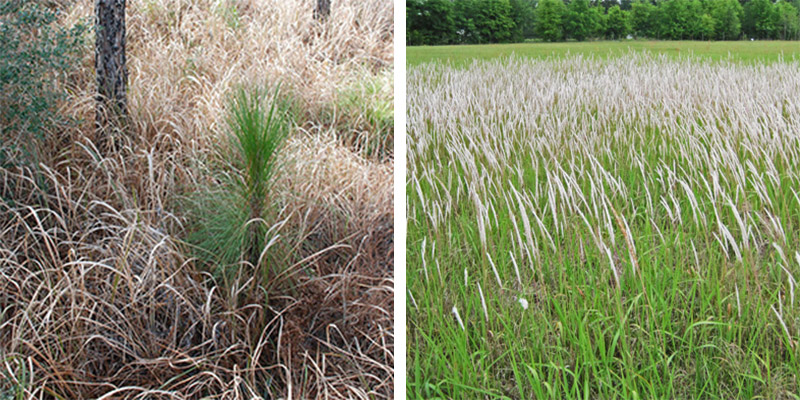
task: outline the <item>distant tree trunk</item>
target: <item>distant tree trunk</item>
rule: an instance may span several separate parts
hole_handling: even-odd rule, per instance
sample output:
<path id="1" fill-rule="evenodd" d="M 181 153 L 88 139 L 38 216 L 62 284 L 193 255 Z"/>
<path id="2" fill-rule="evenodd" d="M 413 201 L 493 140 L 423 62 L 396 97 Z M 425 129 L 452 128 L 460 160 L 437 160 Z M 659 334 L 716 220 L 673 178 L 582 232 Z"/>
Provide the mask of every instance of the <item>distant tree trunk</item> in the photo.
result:
<path id="1" fill-rule="evenodd" d="M 126 0 L 95 0 L 95 22 L 96 38 L 95 59 L 97 90 L 96 127 L 99 141 L 107 147 L 115 148 L 114 139 L 123 128 L 127 117 L 126 91 L 128 74 L 127 75 L 125 48 L 125 12 Z"/>
<path id="2" fill-rule="evenodd" d="M 326 21 L 330 14 L 331 0 L 317 0 L 316 5 L 313 16 L 315 20 L 322 21 L 322 22 Z"/>

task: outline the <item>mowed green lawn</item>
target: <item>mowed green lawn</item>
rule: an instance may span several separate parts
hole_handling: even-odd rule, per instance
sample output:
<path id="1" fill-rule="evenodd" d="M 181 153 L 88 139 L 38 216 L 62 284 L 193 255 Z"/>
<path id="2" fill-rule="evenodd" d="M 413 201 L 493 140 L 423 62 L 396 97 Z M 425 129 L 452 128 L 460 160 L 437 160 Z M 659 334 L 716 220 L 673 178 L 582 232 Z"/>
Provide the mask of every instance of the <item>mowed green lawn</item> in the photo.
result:
<path id="1" fill-rule="evenodd" d="M 677 56 L 684 56 L 688 54 L 715 59 L 725 59 L 729 57 L 743 61 L 778 61 L 782 55 L 784 59 L 800 58 L 800 42 L 794 41 L 736 41 L 714 42 L 692 41 L 598 41 L 594 42 L 538 43 L 497 44 L 489 45 L 420 46 L 407 47 L 407 64 L 412 66 L 435 60 L 450 61 L 457 65 L 476 59 L 486 59 L 515 54 L 519 56 L 542 58 L 555 55 L 561 56 L 569 54 L 594 55 L 620 55 L 633 50 L 643 50 Z"/>

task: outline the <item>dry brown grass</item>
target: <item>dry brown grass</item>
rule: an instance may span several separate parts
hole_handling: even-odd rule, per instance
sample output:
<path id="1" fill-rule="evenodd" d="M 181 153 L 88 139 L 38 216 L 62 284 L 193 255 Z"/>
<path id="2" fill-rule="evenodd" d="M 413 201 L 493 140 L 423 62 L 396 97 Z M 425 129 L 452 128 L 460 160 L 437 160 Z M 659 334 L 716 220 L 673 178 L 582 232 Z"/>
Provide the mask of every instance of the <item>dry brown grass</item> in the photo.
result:
<path id="1" fill-rule="evenodd" d="M 237 399 L 262 398 L 391 398 L 393 394 L 393 288 L 392 161 L 372 161 L 342 145 L 335 131 L 316 121 L 345 84 L 361 77 L 383 74 L 392 64 L 392 3 L 382 0 L 334 2 L 330 21 L 322 27 L 312 20 L 312 1 L 142 0 L 128 2 L 129 101 L 132 120 L 129 134 L 118 153 L 100 157 L 93 145 L 92 57 L 87 54 L 82 68 L 67 78 L 69 97 L 60 110 L 85 122 L 67 131 L 56 132 L 42 144 L 41 170 L 0 169 L 0 191 L 15 201 L 0 200 L 0 359 L 0 399 L 7 388 L 17 389 L 24 398 Z M 189 222 L 182 197 L 203 186 L 220 137 L 225 99 L 232 85 L 275 83 L 291 88 L 304 108 L 303 124 L 293 133 L 284 152 L 285 167 L 276 186 L 282 208 L 273 226 L 283 239 L 276 247 L 280 264 L 269 282 L 254 282 L 246 265 L 230 287 L 217 286 L 183 241 Z M 66 24 L 91 15 L 91 2 L 63 3 Z"/>

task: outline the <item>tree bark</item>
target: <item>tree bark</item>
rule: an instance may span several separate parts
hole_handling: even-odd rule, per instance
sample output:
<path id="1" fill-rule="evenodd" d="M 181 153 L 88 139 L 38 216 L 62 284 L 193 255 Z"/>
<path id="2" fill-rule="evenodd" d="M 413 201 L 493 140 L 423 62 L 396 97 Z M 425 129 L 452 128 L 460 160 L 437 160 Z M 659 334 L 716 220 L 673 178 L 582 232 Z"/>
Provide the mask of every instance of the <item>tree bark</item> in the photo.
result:
<path id="1" fill-rule="evenodd" d="M 316 5 L 313 16 L 315 20 L 325 22 L 330 14 L 331 0 L 317 0 Z"/>
<path id="2" fill-rule="evenodd" d="M 126 92 L 128 73 L 126 65 L 125 44 L 125 12 L 126 0 L 95 0 L 95 23 L 96 37 L 95 60 L 97 88 L 96 126 L 100 141 L 108 147 L 115 148 L 115 139 L 123 129 L 127 118 L 127 109 Z"/>

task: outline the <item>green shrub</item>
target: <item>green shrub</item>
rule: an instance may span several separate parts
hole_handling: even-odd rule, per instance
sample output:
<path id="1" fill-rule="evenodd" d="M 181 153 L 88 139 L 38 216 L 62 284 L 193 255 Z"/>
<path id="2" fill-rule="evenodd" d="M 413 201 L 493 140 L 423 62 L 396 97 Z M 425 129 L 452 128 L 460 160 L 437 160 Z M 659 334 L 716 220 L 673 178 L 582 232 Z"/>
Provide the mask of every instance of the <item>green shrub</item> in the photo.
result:
<path id="1" fill-rule="evenodd" d="M 261 254 L 267 245 L 267 238 L 273 211 L 272 185 L 280 169 L 280 154 L 293 123 L 291 103 L 277 89 L 271 94 L 265 90 L 247 90 L 239 87 L 229 101 L 226 137 L 227 141 L 220 151 L 220 163 L 213 172 L 213 184 L 195 197 L 195 225 L 189 239 L 200 251 L 202 259 L 214 266 L 216 275 L 229 279 L 236 270 L 235 265 L 244 260 L 257 268 L 262 263 Z"/>
<path id="2" fill-rule="evenodd" d="M 46 138 L 46 133 L 70 121 L 56 112 L 56 103 L 65 93 L 60 87 L 63 75 L 77 64 L 87 27 L 81 23 L 68 29 L 57 25 L 57 12 L 35 1 L 5 0 L 0 3 L 0 169 L 8 169 L 16 167 L 25 167 L 36 170 L 41 157 L 38 156 L 37 143 Z M 14 182 L 7 182 L 0 189 L 0 202 L 15 203 Z M 38 185 L 46 187 L 44 180 L 39 180 Z"/>
<path id="3" fill-rule="evenodd" d="M 8 167 L 11 163 L 36 162 L 34 140 L 44 138 L 48 130 L 68 120 L 55 112 L 56 101 L 64 94 L 59 88 L 60 78 L 75 66 L 78 60 L 87 28 L 86 24 L 78 24 L 69 28 L 57 26 L 58 12 L 35 1 L 7 0 L 0 4 L 0 79 L 0 163 Z"/>

